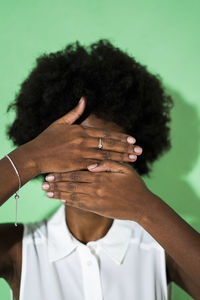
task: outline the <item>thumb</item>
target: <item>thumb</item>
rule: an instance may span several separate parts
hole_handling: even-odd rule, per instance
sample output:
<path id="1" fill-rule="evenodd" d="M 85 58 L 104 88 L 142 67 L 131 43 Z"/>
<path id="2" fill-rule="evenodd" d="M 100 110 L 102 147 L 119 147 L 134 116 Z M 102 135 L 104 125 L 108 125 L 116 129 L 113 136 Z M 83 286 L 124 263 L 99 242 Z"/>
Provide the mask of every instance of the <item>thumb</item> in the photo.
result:
<path id="1" fill-rule="evenodd" d="M 90 165 L 87 167 L 89 171 L 96 172 L 105 172 L 122 173 L 126 173 L 127 171 L 127 166 L 118 162 L 110 160 L 106 160 L 102 161 L 97 164 Z"/>
<path id="2" fill-rule="evenodd" d="M 56 123 L 66 123 L 70 125 L 74 123 L 82 114 L 84 110 L 86 105 L 86 101 L 85 97 L 81 97 L 81 100 L 80 98 L 79 102 L 76 107 L 62 117 L 57 120 Z"/>

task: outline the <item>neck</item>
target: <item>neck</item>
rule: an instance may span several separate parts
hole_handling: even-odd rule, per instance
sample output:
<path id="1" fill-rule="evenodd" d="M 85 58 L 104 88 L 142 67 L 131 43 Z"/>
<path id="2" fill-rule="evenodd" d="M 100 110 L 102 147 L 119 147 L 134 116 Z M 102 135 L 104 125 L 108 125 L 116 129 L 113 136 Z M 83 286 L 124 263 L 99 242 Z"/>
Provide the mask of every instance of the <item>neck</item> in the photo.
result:
<path id="1" fill-rule="evenodd" d="M 113 219 L 112 219 L 97 215 L 97 214 L 71 207 L 67 206 L 65 208 L 65 219 L 68 227 L 73 236 L 81 242 L 85 244 L 90 241 L 94 241 L 99 239 L 105 236 L 111 226 L 113 222 Z"/>

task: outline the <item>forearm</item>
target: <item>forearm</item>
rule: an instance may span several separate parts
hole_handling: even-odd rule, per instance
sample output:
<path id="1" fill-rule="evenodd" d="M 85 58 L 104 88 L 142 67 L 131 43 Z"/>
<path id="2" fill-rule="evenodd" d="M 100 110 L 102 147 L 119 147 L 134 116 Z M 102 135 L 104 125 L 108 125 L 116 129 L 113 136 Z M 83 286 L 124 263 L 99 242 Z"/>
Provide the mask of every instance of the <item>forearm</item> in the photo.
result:
<path id="1" fill-rule="evenodd" d="M 180 217 L 177 213 L 158 197 L 152 194 L 149 200 L 151 204 L 147 205 L 147 209 L 144 216 L 140 221 L 140 225 L 154 237 L 157 241 L 176 262 L 194 281 L 200 287 L 200 234 L 196 231 Z"/>
<path id="2" fill-rule="evenodd" d="M 34 161 L 31 156 L 31 143 L 28 143 L 21 146 L 8 154 L 10 158 L 11 158 L 19 173 L 21 181 L 22 186 L 27 182 L 33 178 L 38 175 L 38 174 Z M 16 173 L 12 165 L 6 156 L 0 160 L 0 172 L 1 176 L 0 185 L 0 206 L 7 200 L 18 190 L 19 184 L 18 178 Z"/>

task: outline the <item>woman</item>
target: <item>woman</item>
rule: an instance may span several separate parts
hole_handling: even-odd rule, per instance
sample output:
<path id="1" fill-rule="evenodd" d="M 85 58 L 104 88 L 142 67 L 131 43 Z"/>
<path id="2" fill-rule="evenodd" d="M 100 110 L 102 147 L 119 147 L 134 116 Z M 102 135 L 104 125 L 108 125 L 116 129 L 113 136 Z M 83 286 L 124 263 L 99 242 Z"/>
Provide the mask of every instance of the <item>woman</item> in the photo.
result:
<path id="1" fill-rule="evenodd" d="M 168 124 L 170 120 L 169 113 L 172 101 L 164 92 L 160 80 L 132 58 L 106 41 L 101 40 L 87 49 L 78 43 L 69 46 L 63 51 L 39 57 L 36 67 L 22 85 L 13 105 L 17 113 L 16 119 L 8 130 L 8 135 L 18 147 L 0 161 L 1 179 L 1 195 L 0 200 L 2 205 L 18 188 L 18 183 L 24 184 L 34 178 L 41 177 L 46 179 L 41 188 L 46 191 L 48 197 L 59 199 L 63 204 L 52 217 L 35 223 L 21 224 L 17 229 L 11 224 L 1 224 L 0 229 L 1 242 L 0 251 L 0 274 L 10 284 L 16 299 L 71 299 L 106 299 L 167 299 L 167 283 L 174 281 L 196 299 L 200 298 L 200 272 L 199 263 L 200 243 L 199 234 L 194 230 L 157 196 L 148 189 L 138 174 L 143 175 L 150 173 L 151 164 L 166 150 L 170 148 Z M 85 95 L 76 108 L 72 110 L 81 95 Z M 141 157 L 136 159 L 142 152 L 142 147 L 144 151 Z M 135 146 L 135 137 L 139 146 Z"/>

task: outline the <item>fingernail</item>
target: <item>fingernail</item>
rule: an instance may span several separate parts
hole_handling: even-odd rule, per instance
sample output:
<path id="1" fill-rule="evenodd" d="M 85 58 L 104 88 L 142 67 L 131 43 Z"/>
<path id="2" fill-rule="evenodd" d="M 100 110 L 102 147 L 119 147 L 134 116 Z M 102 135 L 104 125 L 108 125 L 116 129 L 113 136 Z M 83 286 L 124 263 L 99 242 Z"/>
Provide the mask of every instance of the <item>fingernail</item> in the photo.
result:
<path id="1" fill-rule="evenodd" d="M 52 181 L 56 178 L 52 175 L 49 175 L 44 178 L 48 181 Z"/>
<path id="2" fill-rule="evenodd" d="M 60 198 L 60 202 L 65 203 L 66 201 L 67 200 L 61 199 Z"/>
<path id="3" fill-rule="evenodd" d="M 135 147 L 134 148 L 134 152 L 138 153 L 139 154 L 143 153 L 142 152 L 142 148 L 137 146 Z"/>
<path id="4" fill-rule="evenodd" d="M 53 197 L 54 195 L 54 193 L 52 192 L 48 192 L 45 194 L 49 197 Z"/>
<path id="5" fill-rule="evenodd" d="M 42 189 L 47 190 L 49 188 L 49 184 L 47 183 L 43 183 L 42 185 Z"/>
<path id="6" fill-rule="evenodd" d="M 83 102 L 84 100 L 82 96 L 80 100 L 79 99 L 79 104 Z"/>
<path id="7" fill-rule="evenodd" d="M 88 167 L 89 170 L 96 168 L 98 165 L 96 162 L 95 164 L 93 164 L 89 166 Z"/>
<path id="8" fill-rule="evenodd" d="M 136 155 L 130 154 L 129 153 L 129 158 L 132 159 L 136 159 L 138 157 Z"/>
<path id="9" fill-rule="evenodd" d="M 136 142 L 135 138 L 134 138 L 130 136 L 127 138 L 127 142 L 133 144 L 131 143 L 135 143 Z"/>

